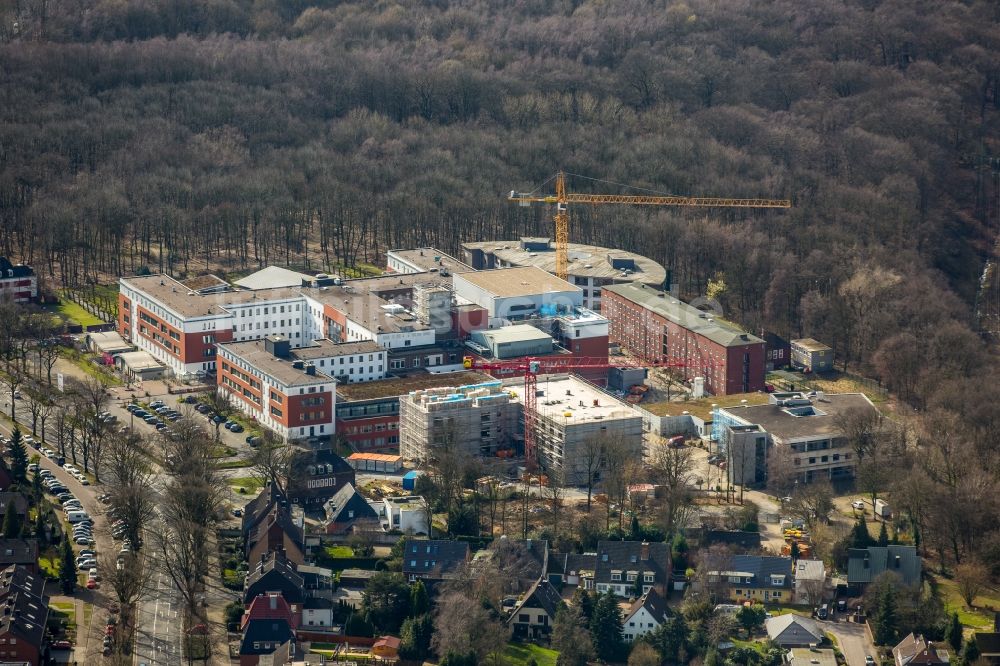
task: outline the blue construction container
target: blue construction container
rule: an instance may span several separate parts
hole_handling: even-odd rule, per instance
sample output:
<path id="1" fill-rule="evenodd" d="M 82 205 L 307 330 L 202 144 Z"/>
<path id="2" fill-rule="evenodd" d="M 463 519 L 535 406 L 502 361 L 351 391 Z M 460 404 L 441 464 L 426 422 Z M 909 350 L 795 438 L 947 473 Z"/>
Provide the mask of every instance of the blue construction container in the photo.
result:
<path id="1" fill-rule="evenodd" d="M 402 479 L 402 486 L 404 490 L 412 491 L 415 490 L 415 486 L 416 480 L 419 475 L 417 471 L 413 470 L 405 474 Z"/>

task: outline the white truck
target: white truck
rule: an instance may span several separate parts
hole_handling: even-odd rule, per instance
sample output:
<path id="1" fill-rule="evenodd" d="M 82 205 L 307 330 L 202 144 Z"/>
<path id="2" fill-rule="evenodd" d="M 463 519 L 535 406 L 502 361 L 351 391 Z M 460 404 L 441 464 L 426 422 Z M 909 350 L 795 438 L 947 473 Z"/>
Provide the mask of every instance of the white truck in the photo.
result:
<path id="1" fill-rule="evenodd" d="M 892 517 L 892 512 L 888 503 L 881 499 L 876 499 L 875 504 L 875 514 L 884 520 L 886 520 Z"/>

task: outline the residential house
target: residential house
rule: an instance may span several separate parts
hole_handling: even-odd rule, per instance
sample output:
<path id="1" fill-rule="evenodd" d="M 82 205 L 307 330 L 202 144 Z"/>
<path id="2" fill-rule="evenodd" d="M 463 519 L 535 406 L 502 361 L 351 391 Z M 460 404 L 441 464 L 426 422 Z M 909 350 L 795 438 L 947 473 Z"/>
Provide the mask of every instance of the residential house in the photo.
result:
<path id="1" fill-rule="evenodd" d="M 824 639 L 824 633 L 817 622 L 810 618 L 790 613 L 769 618 L 764 622 L 769 639 L 781 647 L 787 648 L 802 647 L 813 647 L 821 644 Z"/>
<path id="2" fill-rule="evenodd" d="M 48 617 L 49 598 L 43 593 L 45 583 L 42 577 L 26 567 L 20 566 L 9 566 L 0 571 L 0 662 L 25 662 L 29 664 L 42 664 L 46 646 L 44 638 Z"/>
<path id="3" fill-rule="evenodd" d="M 791 602 L 793 596 L 792 573 L 792 558 L 784 557 L 745 555 L 737 555 L 730 559 L 726 571 L 709 571 L 709 582 L 714 583 L 724 583 L 730 600 L 735 602 L 756 601 L 767 603 Z"/>
<path id="4" fill-rule="evenodd" d="M 268 552 L 283 552 L 286 558 L 296 565 L 303 564 L 305 560 L 304 551 L 304 535 L 302 527 L 296 524 L 287 510 L 279 506 L 274 506 L 264 519 L 259 522 L 254 532 L 248 537 L 246 546 L 247 562 L 261 562 Z"/>
<path id="5" fill-rule="evenodd" d="M 293 605 L 293 612 L 305 599 L 303 579 L 296 571 L 294 565 L 280 552 L 270 552 L 265 555 L 263 560 L 247 575 L 244 594 L 244 604 L 248 605 L 253 599 L 270 592 L 276 592 L 282 595 L 289 604 Z"/>
<path id="6" fill-rule="evenodd" d="M 923 636 L 910 633 L 897 645 L 892 650 L 895 666 L 913 666 L 942 665 L 950 663 L 950 653 L 941 644 L 936 645 L 926 640 Z"/>
<path id="7" fill-rule="evenodd" d="M 244 513 L 241 523 L 242 538 L 247 539 L 260 523 L 272 510 L 276 506 L 287 508 L 289 504 L 286 496 L 276 485 L 268 483 L 259 494 L 244 507 Z"/>
<path id="8" fill-rule="evenodd" d="M 301 620 L 299 626 L 303 628 L 329 628 L 333 626 L 333 604 L 332 600 L 318 597 L 311 597 L 306 599 L 302 607 L 301 616 Z"/>
<path id="9" fill-rule="evenodd" d="M 28 510 L 28 501 L 21 492 L 0 492 L 0 516 L 5 516 L 9 504 L 13 503 L 16 513 L 22 524 L 24 523 Z"/>
<path id="10" fill-rule="evenodd" d="M 38 541 L 33 538 L 0 538 L 0 569 L 13 565 L 23 566 L 32 573 L 38 573 Z"/>
<path id="11" fill-rule="evenodd" d="M 355 484 L 355 469 L 337 454 L 329 450 L 321 450 L 315 451 L 299 450 L 292 458 L 287 495 L 291 501 L 306 506 L 321 505 L 334 496 L 345 486 Z"/>
<path id="12" fill-rule="evenodd" d="M 361 569 L 345 569 L 340 572 L 339 583 L 340 587 L 355 587 L 362 589 L 367 586 L 368 581 L 378 573 L 378 571 Z"/>
<path id="13" fill-rule="evenodd" d="M 975 639 L 982 659 L 991 664 L 1000 664 L 1000 612 L 994 613 L 994 627 L 992 632 L 975 632 Z"/>
<path id="14" fill-rule="evenodd" d="M 470 553 L 469 544 L 463 541 L 406 539 L 404 543 L 402 572 L 410 582 L 421 580 L 434 582 L 451 578 L 468 562 Z"/>
<path id="15" fill-rule="evenodd" d="M 722 544 L 733 548 L 744 553 L 760 551 L 762 541 L 760 532 L 756 532 L 733 530 L 721 530 L 705 529 L 698 540 L 699 546 L 703 548 L 716 544 Z"/>
<path id="16" fill-rule="evenodd" d="M 279 593 L 273 592 L 254 598 L 246 610 L 241 622 L 242 639 L 239 648 L 239 666 L 258 666 L 261 656 L 272 654 L 288 642 L 294 642 L 297 622 L 289 604 Z"/>
<path id="17" fill-rule="evenodd" d="M 651 590 L 638 599 L 634 601 L 624 615 L 623 627 L 625 642 L 631 642 L 654 630 L 663 624 L 671 620 L 674 614 L 667 605 L 666 600 L 652 588 Z"/>
<path id="18" fill-rule="evenodd" d="M 345 535 L 356 529 L 380 529 L 379 515 L 351 483 L 346 483 L 325 503 L 326 522 L 326 533 L 332 535 Z"/>
<path id="19" fill-rule="evenodd" d="M 785 659 L 788 666 L 838 666 L 835 654 L 832 649 L 811 648 L 792 648 L 786 655 Z"/>
<path id="20" fill-rule="evenodd" d="M 428 521 L 429 513 L 425 499 L 419 496 L 407 496 L 384 498 L 383 514 L 381 517 L 383 521 L 383 528 L 388 531 L 396 531 L 406 534 L 414 534 L 418 535 L 429 534 L 429 526 Z"/>
<path id="21" fill-rule="evenodd" d="M 334 572 L 328 568 L 304 564 L 300 564 L 296 566 L 297 573 L 303 578 L 303 587 L 306 591 L 307 596 L 314 595 L 315 592 L 331 590 L 334 588 Z"/>
<path id="22" fill-rule="evenodd" d="M 587 590 L 593 590 L 597 564 L 597 553 L 585 553 L 581 554 L 567 553 L 550 558 L 550 572 L 553 568 L 553 561 L 558 561 L 562 574 L 559 580 L 568 586 L 582 586 Z"/>
<path id="23" fill-rule="evenodd" d="M 899 576 L 903 584 L 910 586 L 920 584 L 922 568 L 921 560 L 914 546 L 904 545 L 891 545 L 884 547 L 873 546 L 866 549 L 849 549 L 849 556 L 847 581 L 852 590 L 859 594 L 863 593 L 865 587 L 881 574 L 890 571 Z"/>
<path id="24" fill-rule="evenodd" d="M 794 604 L 818 604 L 822 600 L 825 588 L 826 573 L 823 560 L 816 560 L 798 559 L 794 566 Z"/>
<path id="25" fill-rule="evenodd" d="M 655 587 L 662 593 L 666 594 L 670 570 L 670 550 L 668 544 L 631 541 L 602 541 L 598 543 L 594 583 L 598 592 L 610 591 L 621 597 L 638 597 Z"/>
<path id="26" fill-rule="evenodd" d="M 531 588 L 548 571 L 549 549 L 547 540 L 529 539 L 525 540 L 509 539 L 503 536 L 492 543 L 488 551 L 492 562 L 500 572 L 505 594 L 519 594 Z"/>
<path id="27" fill-rule="evenodd" d="M 524 596 L 515 606 L 508 620 L 509 625 L 515 638 L 531 640 L 548 637 L 552 630 L 556 612 L 561 601 L 560 593 L 546 578 L 542 577 L 537 580 Z"/>
<path id="28" fill-rule="evenodd" d="M 398 653 L 401 642 L 399 638 L 391 636 L 382 636 L 372 645 L 372 654 L 381 659 L 394 659 L 398 658 Z"/>

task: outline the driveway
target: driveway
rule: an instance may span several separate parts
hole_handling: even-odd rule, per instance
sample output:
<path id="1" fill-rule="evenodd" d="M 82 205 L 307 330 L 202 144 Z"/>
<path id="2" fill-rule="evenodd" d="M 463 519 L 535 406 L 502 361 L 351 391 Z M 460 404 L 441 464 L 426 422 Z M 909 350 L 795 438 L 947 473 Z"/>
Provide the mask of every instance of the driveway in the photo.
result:
<path id="1" fill-rule="evenodd" d="M 875 648 L 868 639 L 863 624 L 844 621 L 820 621 L 819 623 L 825 631 L 827 631 L 835 637 L 841 651 L 845 657 L 848 666 L 865 666 L 865 655 L 876 655 Z"/>

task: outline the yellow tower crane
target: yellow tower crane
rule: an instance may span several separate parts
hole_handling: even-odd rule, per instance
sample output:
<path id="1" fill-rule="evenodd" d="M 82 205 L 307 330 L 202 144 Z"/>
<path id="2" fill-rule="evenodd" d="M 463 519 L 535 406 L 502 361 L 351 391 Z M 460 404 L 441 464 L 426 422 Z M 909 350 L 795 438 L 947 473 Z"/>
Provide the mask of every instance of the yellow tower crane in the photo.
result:
<path id="1" fill-rule="evenodd" d="M 569 228 L 568 205 L 572 203 L 648 205 L 669 206 L 749 208 L 791 208 L 791 201 L 786 199 L 778 200 L 754 198 L 725 198 L 649 195 L 623 195 L 570 193 L 566 191 L 566 174 L 561 171 L 555 176 L 555 195 L 541 195 L 511 191 L 508 198 L 512 201 L 528 207 L 531 203 L 543 203 L 556 204 L 555 225 L 556 265 L 556 275 L 565 280 L 568 275 L 568 252 Z"/>

